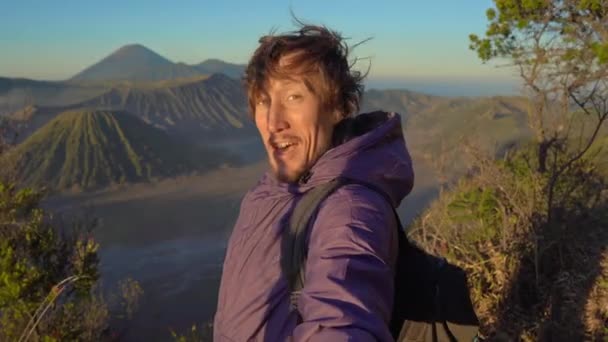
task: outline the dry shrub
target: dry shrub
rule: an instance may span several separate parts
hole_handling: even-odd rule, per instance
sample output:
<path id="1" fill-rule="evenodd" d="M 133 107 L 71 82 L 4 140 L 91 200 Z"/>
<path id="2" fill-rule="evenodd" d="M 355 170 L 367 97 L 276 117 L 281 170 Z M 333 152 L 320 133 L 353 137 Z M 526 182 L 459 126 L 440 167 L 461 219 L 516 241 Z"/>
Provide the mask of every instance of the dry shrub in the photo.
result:
<path id="1" fill-rule="evenodd" d="M 173 331 L 171 331 L 172 340 L 175 342 L 208 342 L 213 341 L 213 324 L 212 320 L 198 326 L 194 323 L 188 332 L 184 334 Z"/>
<path id="2" fill-rule="evenodd" d="M 533 150 L 524 149 L 506 156 L 503 160 L 495 161 L 470 147 L 467 152 L 472 161 L 469 175 L 443 193 L 410 228 L 410 237 L 432 253 L 446 256 L 448 260 L 464 268 L 468 272 L 471 294 L 481 322 L 483 334 L 491 340 L 600 340 L 608 337 L 607 327 L 608 283 L 606 258 L 608 243 L 608 196 L 601 191 L 606 187 L 605 179 L 599 175 L 593 162 L 582 159 L 561 177 L 554 190 L 556 200 L 549 211 L 546 192 L 549 176 L 537 172 Z"/>
<path id="3" fill-rule="evenodd" d="M 608 251 L 603 252 L 600 265 L 601 271 L 600 275 L 590 291 L 589 297 L 585 305 L 584 311 L 585 315 L 584 321 L 586 326 L 589 330 L 589 337 L 594 340 L 600 340 L 608 335 Z"/>

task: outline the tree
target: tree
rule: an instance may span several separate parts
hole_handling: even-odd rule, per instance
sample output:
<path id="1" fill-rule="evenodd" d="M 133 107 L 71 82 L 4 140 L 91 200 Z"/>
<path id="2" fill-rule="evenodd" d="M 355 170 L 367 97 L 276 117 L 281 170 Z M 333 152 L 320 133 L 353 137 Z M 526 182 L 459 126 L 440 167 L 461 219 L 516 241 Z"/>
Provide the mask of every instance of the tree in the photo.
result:
<path id="1" fill-rule="evenodd" d="M 528 117 L 530 126 L 536 135 L 538 173 L 549 173 L 549 181 L 547 185 L 547 209 L 548 221 L 552 220 L 553 209 L 558 206 L 555 202 L 555 187 L 560 177 L 577 163 L 590 149 L 608 117 L 608 3 L 604 0 L 495 0 L 496 8 L 489 8 L 486 13 L 489 24 L 485 37 L 481 38 L 474 34 L 470 35 L 471 49 L 477 51 L 479 58 L 484 62 L 494 59 L 505 59 L 518 70 L 530 99 Z M 584 125 L 590 123 L 593 127 L 585 129 Z"/>
<path id="2" fill-rule="evenodd" d="M 84 339 L 85 329 L 88 336 L 103 329 L 107 309 L 99 304 L 90 294 L 93 286 L 97 280 L 97 244 L 89 237 L 63 234 L 52 227 L 47 221 L 47 217 L 39 206 L 42 193 L 27 189 L 18 190 L 15 186 L 0 183 L 0 280 L 0 322 L 2 340 L 22 339 L 29 340 L 31 336 L 79 340 Z M 99 316 L 93 327 L 82 327 L 83 321 L 74 322 L 71 331 L 59 331 L 60 321 L 67 316 L 77 317 L 94 309 Z"/>
<path id="3" fill-rule="evenodd" d="M 554 341 L 588 340 L 599 341 L 608 338 L 608 171 L 598 156 L 602 141 L 606 141 L 606 122 L 608 118 L 608 0 L 494 0 L 495 6 L 487 11 L 488 27 L 485 36 L 470 35 L 471 47 L 483 61 L 499 60 L 519 72 L 529 100 L 528 122 L 534 134 L 534 140 L 508 152 L 503 160 L 494 160 L 483 155 L 476 146 L 465 146 L 472 161 L 468 176 L 452 189 L 441 194 L 439 199 L 411 226 L 411 237 L 431 252 L 442 254 L 468 271 L 472 294 L 482 325 L 482 332 L 492 340 Z"/>

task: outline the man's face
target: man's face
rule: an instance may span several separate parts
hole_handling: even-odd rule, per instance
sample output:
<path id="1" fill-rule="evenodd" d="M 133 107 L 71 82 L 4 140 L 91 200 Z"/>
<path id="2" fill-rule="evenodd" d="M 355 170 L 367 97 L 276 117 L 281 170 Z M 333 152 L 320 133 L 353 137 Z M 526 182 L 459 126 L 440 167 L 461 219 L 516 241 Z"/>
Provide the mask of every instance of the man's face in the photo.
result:
<path id="1" fill-rule="evenodd" d="M 314 164 L 320 156 L 330 148 L 333 128 L 341 118 L 337 113 L 328 113 L 322 111 L 323 106 L 318 96 L 311 92 L 301 79 L 297 78 L 293 80 L 284 80 L 270 79 L 266 92 L 256 101 L 255 110 L 255 121 L 267 151 L 270 165 L 278 179 L 285 182 L 296 182 L 302 174 Z"/>

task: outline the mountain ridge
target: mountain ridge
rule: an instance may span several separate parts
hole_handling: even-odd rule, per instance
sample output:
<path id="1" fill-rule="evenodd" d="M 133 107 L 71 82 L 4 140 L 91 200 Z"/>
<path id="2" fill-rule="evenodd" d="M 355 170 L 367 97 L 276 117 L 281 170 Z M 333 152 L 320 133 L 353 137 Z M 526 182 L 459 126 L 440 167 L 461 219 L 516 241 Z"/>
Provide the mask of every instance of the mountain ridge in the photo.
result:
<path id="1" fill-rule="evenodd" d="M 110 88 L 101 94 L 83 102 L 67 106 L 27 106 L 7 116 L 15 125 L 20 135 L 19 141 L 23 141 L 36 130 L 64 111 L 82 108 L 93 108 L 113 110 L 123 110 L 137 116 L 145 122 L 163 130 L 171 135 L 190 137 L 196 140 L 214 139 L 237 132 L 254 133 L 253 123 L 249 117 L 244 91 L 239 82 L 223 74 L 212 75 L 175 83 L 170 82 L 164 85 L 143 87 L 123 84 Z"/>
<path id="2" fill-rule="evenodd" d="M 244 71 L 244 65 L 230 63 L 217 59 L 208 59 L 194 65 L 190 65 L 180 62 L 174 62 L 141 44 L 135 44 L 123 45 L 113 52 L 71 77 L 68 81 L 72 82 L 117 81 L 156 81 L 199 76 L 215 73 L 223 73 L 230 77 L 239 79 Z"/>
<path id="3" fill-rule="evenodd" d="M 171 137 L 164 132 L 147 124 L 135 116 L 123 111 L 91 109 L 81 109 L 62 112 L 9 152 L 3 160 L 14 168 L 16 176 L 22 184 L 37 186 L 43 185 L 58 190 L 75 188 L 85 190 L 125 183 L 148 182 L 163 178 L 207 170 L 235 160 L 230 155 L 218 150 L 196 148 L 190 144 Z"/>

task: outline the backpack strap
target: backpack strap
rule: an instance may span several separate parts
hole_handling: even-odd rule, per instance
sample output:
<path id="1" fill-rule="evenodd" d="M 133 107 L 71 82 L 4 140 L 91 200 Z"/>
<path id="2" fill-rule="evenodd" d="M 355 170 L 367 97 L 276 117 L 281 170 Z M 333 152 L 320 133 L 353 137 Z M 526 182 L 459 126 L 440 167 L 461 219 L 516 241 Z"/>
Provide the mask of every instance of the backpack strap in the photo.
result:
<path id="1" fill-rule="evenodd" d="M 340 179 L 336 179 L 329 182 L 309 190 L 300 198 L 295 207 L 290 218 L 288 226 L 283 228 L 282 243 L 282 250 L 281 265 L 282 271 L 288 282 L 288 286 L 290 293 L 290 298 L 292 309 L 296 309 L 297 297 L 304 285 L 305 271 L 305 265 L 307 256 L 306 233 L 308 227 L 311 219 L 317 211 L 322 201 L 344 184 L 344 180 Z"/>
<path id="2" fill-rule="evenodd" d="M 384 197 L 388 203 L 392 203 L 392 201 L 386 192 L 369 183 L 344 177 L 339 177 L 329 182 L 308 190 L 299 200 L 296 204 L 290 218 L 288 226 L 283 228 L 282 243 L 282 250 L 281 265 L 282 271 L 288 282 L 288 288 L 290 292 L 290 301 L 292 310 L 297 308 L 297 300 L 300 292 L 304 285 L 305 277 L 305 270 L 308 248 L 306 241 L 306 233 L 312 217 L 316 214 L 322 202 L 340 187 L 350 184 L 358 184 L 363 186 L 376 192 Z M 402 244 L 407 242 L 397 213 L 393 208 L 400 233 L 399 239 L 399 248 L 403 248 Z"/>
<path id="3" fill-rule="evenodd" d="M 396 341 L 479 341 L 477 334 L 479 324 L 470 300 L 464 271 L 448 263 L 445 259 L 428 254 L 423 250 L 408 240 L 396 210 L 391 205 L 396 219 L 398 234 L 398 254 L 396 263 L 394 305 L 389 328 Z M 349 184 L 359 184 L 382 195 L 392 205 L 390 197 L 381 189 L 367 182 L 344 178 L 338 178 L 307 191 L 296 204 L 289 221 L 288 226 L 283 228 L 281 265 L 282 271 L 288 281 L 291 309 L 297 311 L 297 301 L 305 280 L 305 270 L 308 248 L 306 244 L 306 234 L 311 218 L 315 215 L 323 201 L 340 187 Z M 302 318 L 298 313 L 298 324 Z"/>

